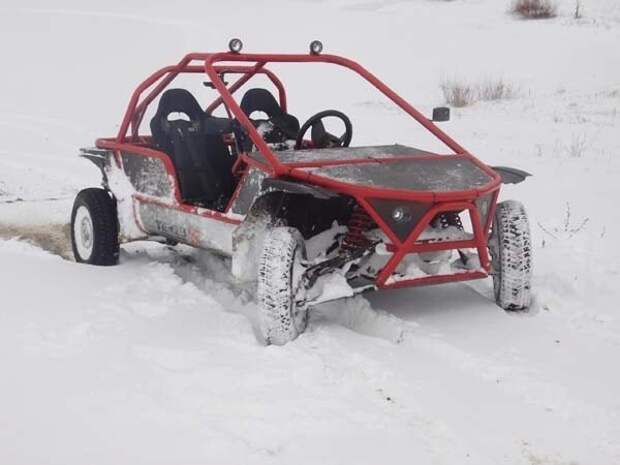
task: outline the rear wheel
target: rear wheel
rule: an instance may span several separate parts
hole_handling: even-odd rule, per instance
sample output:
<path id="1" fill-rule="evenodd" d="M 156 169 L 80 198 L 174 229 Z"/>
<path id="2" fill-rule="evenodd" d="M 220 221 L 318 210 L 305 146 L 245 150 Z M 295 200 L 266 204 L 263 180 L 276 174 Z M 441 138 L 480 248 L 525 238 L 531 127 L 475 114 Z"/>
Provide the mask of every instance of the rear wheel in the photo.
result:
<path id="1" fill-rule="evenodd" d="M 492 228 L 492 232 L 489 240 L 495 300 L 498 305 L 508 311 L 517 311 L 526 309 L 530 306 L 531 296 L 532 251 L 528 218 L 525 209 L 521 203 L 513 200 L 500 203 L 497 206 Z"/>
<path id="2" fill-rule="evenodd" d="M 262 334 L 267 343 L 282 345 L 294 339 L 305 330 L 307 323 L 307 307 L 304 301 L 304 293 L 302 287 L 302 277 L 304 270 L 302 262 L 305 258 L 305 245 L 302 237 L 297 229 L 286 227 L 277 227 L 267 232 L 265 238 L 262 252 L 260 258 L 258 274 L 258 302 L 260 326 Z"/>
<path id="3" fill-rule="evenodd" d="M 88 188 L 79 192 L 74 202 L 71 219 L 71 237 L 74 256 L 76 261 L 95 265 L 108 266 L 117 264 L 119 255 L 118 221 L 115 201 L 106 190 L 99 188 Z"/>

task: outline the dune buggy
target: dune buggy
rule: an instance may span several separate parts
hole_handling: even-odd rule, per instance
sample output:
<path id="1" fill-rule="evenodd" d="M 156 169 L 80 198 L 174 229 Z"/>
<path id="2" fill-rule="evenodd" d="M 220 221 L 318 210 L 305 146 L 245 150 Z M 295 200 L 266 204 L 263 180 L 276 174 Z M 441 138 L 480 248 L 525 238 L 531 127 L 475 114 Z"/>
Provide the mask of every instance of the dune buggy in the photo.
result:
<path id="1" fill-rule="evenodd" d="M 321 302 L 347 297 L 369 290 L 397 288 L 479 279 L 492 275 L 496 304 L 507 310 L 527 309 L 530 301 L 531 251 L 528 221 L 522 204 L 512 201 L 497 203 L 501 184 L 521 182 L 528 174 L 512 168 L 486 166 L 434 124 L 449 119 L 448 108 L 436 108 L 430 120 L 363 67 L 347 58 L 322 53 L 320 43 L 314 41 L 309 54 L 247 54 L 240 51 L 240 42 L 231 41 L 229 52 L 188 54 L 177 64 L 160 69 L 140 84 L 132 95 L 116 137 L 98 139 L 94 148 L 82 149 L 81 154 L 102 169 L 102 188 L 83 189 L 76 197 L 71 218 L 72 245 L 76 261 L 98 265 L 117 264 L 120 244 L 138 240 L 156 240 L 214 250 L 231 258 L 233 276 L 255 288 L 262 332 L 267 343 L 284 344 L 305 331 L 308 309 Z M 439 154 L 400 144 L 352 147 L 353 125 L 347 114 L 329 109 L 312 116 L 303 124 L 289 112 L 284 84 L 268 66 L 277 63 L 322 63 L 347 68 L 372 85 L 450 149 L 451 154 Z M 181 74 L 206 75 L 217 97 L 203 107 L 187 89 L 170 87 Z M 248 88 L 239 102 L 232 96 L 259 74 L 275 85 L 277 97 L 263 87 Z M 323 122 L 326 118 L 340 118 L 346 130 L 339 137 L 328 132 Z M 141 130 L 145 112 L 152 105 L 157 110 L 150 120 L 150 134 Z M 215 109 L 225 110 L 225 116 L 214 116 Z"/>

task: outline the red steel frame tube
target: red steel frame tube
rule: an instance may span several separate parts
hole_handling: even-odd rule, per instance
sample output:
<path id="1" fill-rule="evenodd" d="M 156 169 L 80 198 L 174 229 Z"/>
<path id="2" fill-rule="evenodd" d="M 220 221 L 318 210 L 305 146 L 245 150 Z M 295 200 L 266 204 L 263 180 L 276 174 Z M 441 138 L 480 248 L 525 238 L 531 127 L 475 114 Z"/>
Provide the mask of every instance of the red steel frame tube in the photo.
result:
<path id="1" fill-rule="evenodd" d="M 386 223 L 367 201 L 363 200 L 364 207 L 385 233 L 389 232 L 389 236 L 395 249 L 393 254 L 378 276 L 376 282 L 379 287 L 384 287 L 398 265 L 406 255 L 415 251 L 415 253 L 435 251 L 441 249 L 456 249 L 462 246 L 472 247 L 477 249 L 481 267 L 485 272 L 489 272 L 489 260 L 486 245 L 486 238 L 476 206 L 471 202 L 449 202 L 434 204 L 420 219 L 405 241 L 400 241 L 391 231 Z M 469 210 L 474 236 L 473 241 L 459 242 L 444 242 L 441 248 L 434 244 L 415 244 L 419 237 L 430 222 L 437 214 L 448 211 Z"/>
<path id="2" fill-rule="evenodd" d="M 283 84 L 277 76 L 270 70 L 264 67 L 265 63 L 258 63 L 255 67 L 233 66 L 217 66 L 216 69 L 219 74 L 231 73 L 244 74 L 237 81 L 227 88 L 230 93 L 233 94 L 256 74 L 265 74 L 271 81 L 278 90 L 279 96 L 279 104 L 283 111 L 287 112 L 287 98 L 285 89 Z M 222 96 L 220 96 L 205 109 L 207 114 L 212 114 L 223 102 Z M 201 71 L 205 71 L 203 67 Z"/>
<path id="3" fill-rule="evenodd" d="M 176 65 L 168 66 L 155 72 L 139 85 L 132 95 L 116 138 L 118 142 L 124 142 L 130 125 L 132 130 L 132 140 L 136 140 L 138 128 L 148 106 L 180 73 L 204 73 L 204 66 L 189 65 L 188 55 Z M 287 108 L 287 98 L 284 86 L 278 77 L 270 70 L 263 68 L 265 63 L 261 63 L 254 66 L 215 66 L 217 73 L 243 74 L 228 90 L 232 94 L 256 74 L 265 74 L 278 90 L 279 102 L 285 112 Z M 224 101 L 219 97 L 208 106 L 206 111 L 209 115 Z M 140 101 L 141 95 L 157 82 L 157 85 Z"/>

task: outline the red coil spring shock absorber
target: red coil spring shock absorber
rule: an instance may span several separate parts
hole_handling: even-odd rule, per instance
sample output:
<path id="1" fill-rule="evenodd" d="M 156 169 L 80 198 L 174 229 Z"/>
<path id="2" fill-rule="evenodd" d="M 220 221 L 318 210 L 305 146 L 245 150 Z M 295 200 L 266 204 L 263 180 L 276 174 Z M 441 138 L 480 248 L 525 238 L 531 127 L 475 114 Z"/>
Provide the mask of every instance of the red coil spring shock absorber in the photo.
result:
<path id="1" fill-rule="evenodd" d="M 348 230 L 342 242 L 342 250 L 346 252 L 362 248 L 366 248 L 370 246 L 371 242 L 363 233 L 367 231 L 376 228 L 376 224 L 363 208 L 356 204 L 354 208 L 348 223 Z"/>

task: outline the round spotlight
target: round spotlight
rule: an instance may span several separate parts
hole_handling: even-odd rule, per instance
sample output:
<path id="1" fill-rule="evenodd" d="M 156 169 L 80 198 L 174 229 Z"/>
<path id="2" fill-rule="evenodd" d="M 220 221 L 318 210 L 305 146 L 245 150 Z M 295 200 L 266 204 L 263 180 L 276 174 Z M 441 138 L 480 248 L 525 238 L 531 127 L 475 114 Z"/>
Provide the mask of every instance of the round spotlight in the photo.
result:
<path id="1" fill-rule="evenodd" d="M 310 44 L 310 53 L 314 55 L 316 55 L 320 54 L 323 50 L 323 45 L 321 41 L 317 40 L 313 40 Z"/>
<path id="2" fill-rule="evenodd" d="M 240 53 L 243 47 L 243 44 L 241 40 L 237 38 L 234 38 L 229 41 L 228 47 L 229 45 L 229 50 L 233 53 Z"/>
<path id="3" fill-rule="evenodd" d="M 396 207 L 392 212 L 392 219 L 398 223 L 400 223 L 408 221 L 410 217 L 407 209 L 403 207 Z"/>

